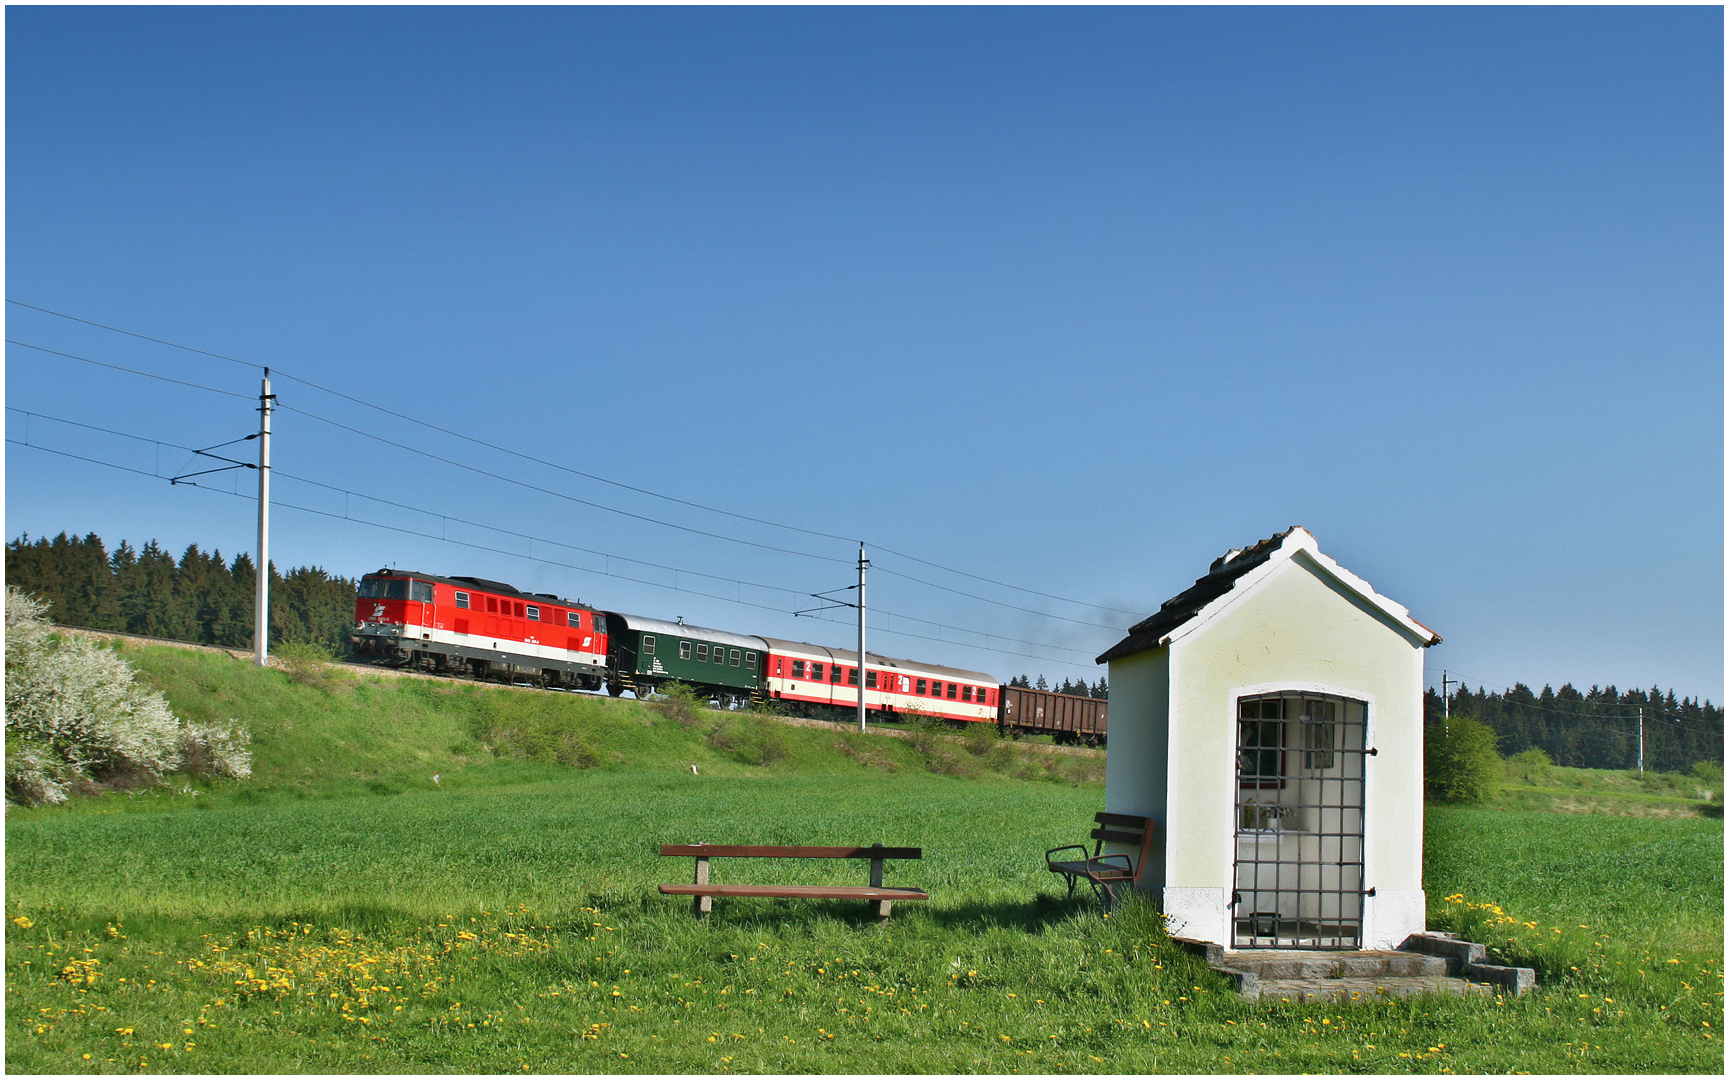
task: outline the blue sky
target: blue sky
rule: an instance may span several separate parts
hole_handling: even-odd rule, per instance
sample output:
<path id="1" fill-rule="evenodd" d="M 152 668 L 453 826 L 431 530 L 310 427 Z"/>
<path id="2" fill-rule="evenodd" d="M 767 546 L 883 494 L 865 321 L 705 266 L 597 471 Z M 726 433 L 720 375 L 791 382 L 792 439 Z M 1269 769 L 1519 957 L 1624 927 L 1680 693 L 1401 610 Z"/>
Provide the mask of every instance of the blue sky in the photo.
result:
<path id="1" fill-rule="evenodd" d="M 1654 685 L 1723 700 L 1722 12 L 1717 8 L 1179 9 L 13 8 L 7 16 L 7 297 L 255 363 L 546 462 L 515 458 L 281 378 L 273 558 L 354 576 L 382 565 L 487 576 L 621 610 L 845 646 L 852 630 L 785 614 L 852 580 L 853 544 L 729 517 L 586 479 L 573 469 L 725 511 L 871 543 L 873 649 L 995 673 L 1098 678 L 1090 658 L 1232 548 L 1295 524 L 1445 637 L 1428 661 L 1478 683 Z M 197 448 L 251 431 L 257 371 L 8 305 L 8 338 L 243 395 L 226 397 L 8 345 L 7 445 L 6 531 L 251 550 L 254 504 L 48 453 L 51 448 L 165 476 L 196 470 L 186 453 L 63 425 L 48 416 Z"/>

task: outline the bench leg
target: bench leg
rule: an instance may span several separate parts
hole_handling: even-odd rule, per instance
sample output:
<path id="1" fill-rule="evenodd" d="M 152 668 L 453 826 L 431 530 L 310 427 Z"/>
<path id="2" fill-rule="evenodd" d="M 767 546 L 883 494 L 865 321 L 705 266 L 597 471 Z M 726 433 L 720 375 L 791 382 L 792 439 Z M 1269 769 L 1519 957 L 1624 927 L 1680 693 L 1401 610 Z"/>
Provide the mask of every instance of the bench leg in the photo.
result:
<path id="1" fill-rule="evenodd" d="M 877 915 L 879 922 L 885 923 L 889 921 L 893 901 L 887 900 L 882 900 L 877 902 Z"/>
<path id="2" fill-rule="evenodd" d="M 695 863 L 694 883 L 700 885 L 709 883 L 709 859 L 702 856 L 696 856 Z M 712 910 L 713 897 L 706 895 L 698 895 L 693 898 L 693 914 L 699 917 L 708 915 Z"/>

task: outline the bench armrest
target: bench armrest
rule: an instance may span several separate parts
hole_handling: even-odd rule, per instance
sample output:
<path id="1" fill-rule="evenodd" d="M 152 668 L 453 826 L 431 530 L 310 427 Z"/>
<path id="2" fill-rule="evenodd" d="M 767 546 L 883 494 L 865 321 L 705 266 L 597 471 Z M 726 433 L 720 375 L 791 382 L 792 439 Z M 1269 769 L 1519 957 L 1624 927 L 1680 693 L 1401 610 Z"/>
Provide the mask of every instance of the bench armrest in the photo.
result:
<path id="1" fill-rule="evenodd" d="M 1079 852 L 1082 860 L 1087 859 L 1087 848 L 1083 845 L 1067 845 L 1050 849 L 1046 853 L 1047 863 L 1053 862 L 1052 856 L 1058 852 L 1069 851 L 1075 851 Z"/>
<path id="2" fill-rule="evenodd" d="M 1085 860 L 1086 872 L 1091 876 L 1102 872 L 1119 873 L 1131 875 L 1135 873 L 1133 863 L 1129 856 L 1125 854 L 1108 854 L 1089 858 Z M 1121 860 L 1121 865 L 1111 865 L 1108 860 Z"/>

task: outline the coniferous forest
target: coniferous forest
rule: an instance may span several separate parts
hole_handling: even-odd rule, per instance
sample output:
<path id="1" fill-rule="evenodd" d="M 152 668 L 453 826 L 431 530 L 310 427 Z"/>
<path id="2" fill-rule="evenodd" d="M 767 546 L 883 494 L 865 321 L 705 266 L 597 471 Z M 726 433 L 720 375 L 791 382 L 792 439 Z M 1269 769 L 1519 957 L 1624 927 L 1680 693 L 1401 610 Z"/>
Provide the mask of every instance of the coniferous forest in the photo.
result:
<path id="1" fill-rule="evenodd" d="M 1678 697 L 1660 689 L 1619 691 L 1612 685 L 1581 692 L 1568 683 L 1556 690 L 1547 685 L 1537 694 L 1521 682 L 1500 692 L 1459 688 L 1445 701 L 1432 689 L 1425 693 L 1425 713 L 1429 723 L 1441 723 L 1445 709 L 1453 716 L 1468 716 L 1486 723 L 1499 737 L 1498 752 L 1506 757 L 1535 747 L 1546 752 L 1555 765 L 1584 768 L 1633 769 L 1639 764 L 1640 714 L 1643 709 L 1644 766 L 1647 772 L 1685 772 L 1696 763 L 1723 761 L 1723 710 L 1706 700 Z"/>
<path id="2" fill-rule="evenodd" d="M 111 552 L 95 533 L 79 538 L 63 533 L 53 539 L 21 537 L 6 546 L 6 582 L 51 603 L 47 618 L 58 624 L 136 634 L 247 649 L 253 645 L 256 568 L 246 552 L 227 562 L 219 551 L 204 552 L 194 544 L 177 559 L 152 540 L 137 550 L 124 540 Z M 280 575 L 273 564 L 270 569 L 270 627 L 272 644 L 309 643 L 326 646 L 339 655 L 347 654 L 357 583 L 313 567 L 298 567 Z"/>

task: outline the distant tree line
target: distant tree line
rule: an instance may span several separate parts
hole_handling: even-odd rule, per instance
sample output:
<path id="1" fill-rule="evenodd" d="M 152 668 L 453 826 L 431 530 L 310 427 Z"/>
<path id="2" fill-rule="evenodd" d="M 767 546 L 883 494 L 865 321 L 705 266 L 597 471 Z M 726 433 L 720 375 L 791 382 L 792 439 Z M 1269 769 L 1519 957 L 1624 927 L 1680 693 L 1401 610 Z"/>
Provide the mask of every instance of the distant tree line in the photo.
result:
<path id="1" fill-rule="evenodd" d="M 124 540 L 111 553 L 95 533 L 79 538 L 63 533 L 51 540 L 23 535 L 6 546 L 6 582 L 51 604 L 47 617 L 55 623 L 240 648 L 253 646 L 256 568 L 246 552 L 227 562 L 219 551 L 204 552 L 194 543 L 177 559 L 152 540 L 136 551 Z M 358 584 L 315 567 L 299 567 L 279 575 L 273 562 L 270 568 L 270 643 L 310 643 L 324 646 L 345 655 Z"/>
<path id="2" fill-rule="evenodd" d="M 1090 685 L 1082 680 L 1069 681 L 1066 677 L 1061 685 L 1053 688 L 1042 674 L 1037 678 L 1036 682 L 1029 682 L 1027 675 L 1024 674 L 1010 678 L 1008 686 L 1103 699 L 1108 698 L 1108 687 L 1105 679 L 1102 675 L 1096 684 Z"/>
<path id="3" fill-rule="evenodd" d="M 1568 683 L 1557 690 L 1545 685 L 1539 694 L 1519 682 L 1506 692 L 1458 689 L 1445 701 L 1432 689 L 1425 694 L 1426 723 L 1440 724 L 1446 704 L 1454 717 L 1470 717 L 1482 722 L 1498 737 L 1497 752 L 1508 757 L 1533 748 L 1543 750 L 1557 766 L 1629 770 L 1638 764 L 1639 709 L 1644 708 L 1644 750 L 1646 771 L 1687 772 L 1698 762 L 1722 762 L 1724 751 L 1723 710 L 1706 700 L 1681 698 L 1657 688 L 1620 692 L 1613 685 L 1581 692 Z"/>

